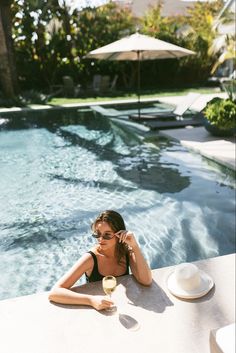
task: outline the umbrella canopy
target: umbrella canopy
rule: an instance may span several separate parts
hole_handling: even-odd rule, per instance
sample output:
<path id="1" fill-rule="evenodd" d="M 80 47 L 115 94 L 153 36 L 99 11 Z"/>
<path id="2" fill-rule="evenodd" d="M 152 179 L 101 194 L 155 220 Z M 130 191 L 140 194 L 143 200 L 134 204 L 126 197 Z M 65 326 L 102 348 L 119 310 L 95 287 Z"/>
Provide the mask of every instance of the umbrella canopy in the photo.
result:
<path id="1" fill-rule="evenodd" d="M 177 58 L 193 54 L 196 54 L 192 51 L 164 41 L 145 35 L 138 33 L 136 33 L 99 48 L 92 51 L 87 54 L 85 58 L 93 58 L 107 60 L 126 60 L 130 61 L 145 60 L 164 59 L 169 58 Z"/>
<path id="2" fill-rule="evenodd" d="M 164 41 L 145 35 L 138 33 L 136 33 L 89 52 L 85 57 L 93 59 L 92 58 L 104 60 L 119 60 L 134 61 L 138 61 L 138 102 L 140 102 L 140 61 L 145 60 L 163 59 L 170 58 L 179 58 L 184 56 L 196 54 L 192 51 Z M 140 109 L 139 112 L 140 115 Z"/>

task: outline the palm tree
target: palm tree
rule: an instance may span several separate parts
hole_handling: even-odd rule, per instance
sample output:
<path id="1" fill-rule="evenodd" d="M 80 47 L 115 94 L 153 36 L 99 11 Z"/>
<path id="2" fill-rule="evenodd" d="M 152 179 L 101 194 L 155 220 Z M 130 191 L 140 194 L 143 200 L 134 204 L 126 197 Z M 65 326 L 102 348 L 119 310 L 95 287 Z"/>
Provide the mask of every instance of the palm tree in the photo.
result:
<path id="1" fill-rule="evenodd" d="M 226 79 L 221 80 L 221 85 L 223 90 L 225 90 L 228 95 L 229 99 L 236 100 L 235 88 L 236 84 L 235 51 L 236 40 L 235 31 L 235 13 L 231 10 L 234 5 L 234 0 L 228 0 L 225 4 L 220 12 L 216 18 L 213 27 L 216 32 L 216 37 L 212 44 L 209 50 L 209 54 L 216 55 L 217 59 L 215 63 L 212 68 L 211 73 L 214 74 L 219 67 L 225 63 L 231 61 L 232 66 L 230 75 L 227 76 L 230 76 Z"/>
<path id="2" fill-rule="evenodd" d="M 217 59 L 211 71 L 212 75 L 216 71 L 219 66 L 223 64 L 227 60 L 231 60 L 229 59 L 235 60 L 235 20 L 234 18 L 235 14 L 230 10 L 234 4 L 234 0 L 228 0 L 225 4 L 220 12 L 216 18 L 214 22 L 213 28 L 216 32 L 216 37 L 211 46 L 208 52 L 212 55 L 216 55 Z"/>

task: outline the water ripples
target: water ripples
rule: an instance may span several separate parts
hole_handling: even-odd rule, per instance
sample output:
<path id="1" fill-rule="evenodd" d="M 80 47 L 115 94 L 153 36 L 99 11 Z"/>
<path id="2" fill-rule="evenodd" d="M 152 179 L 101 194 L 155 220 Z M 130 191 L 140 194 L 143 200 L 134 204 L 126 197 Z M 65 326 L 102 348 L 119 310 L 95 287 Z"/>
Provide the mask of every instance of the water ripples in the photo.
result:
<path id="1" fill-rule="evenodd" d="M 152 136 L 131 127 L 125 127 L 118 122 L 99 117 L 95 117 L 90 113 L 74 113 L 53 117 L 34 118 L 5 122 L 0 132 L 0 266 L 2 285 L 0 291 L 0 299 L 47 290 L 84 252 L 91 248 L 94 240 L 91 236 L 90 225 L 99 212 L 105 209 L 115 209 L 123 215 L 128 228 L 134 231 L 145 255 L 152 268 L 160 267 L 234 252 L 235 242 L 234 238 L 235 216 L 234 180 L 230 174 L 205 160 L 200 156 L 188 152 L 177 143 L 160 137 L 156 134 Z"/>

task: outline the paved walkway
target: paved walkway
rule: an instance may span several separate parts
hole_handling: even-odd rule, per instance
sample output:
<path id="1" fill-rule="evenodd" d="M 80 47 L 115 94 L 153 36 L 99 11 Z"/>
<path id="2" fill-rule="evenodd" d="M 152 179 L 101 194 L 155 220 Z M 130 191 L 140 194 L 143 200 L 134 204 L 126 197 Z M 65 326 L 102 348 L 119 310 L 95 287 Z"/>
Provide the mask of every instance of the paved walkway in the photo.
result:
<path id="1" fill-rule="evenodd" d="M 0 108 L 0 117 L 4 118 L 13 113 L 28 111 L 46 110 L 62 108 L 73 108 L 88 107 L 92 105 L 108 105 L 115 104 L 136 103 L 137 99 L 124 99 L 122 100 L 96 101 L 80 103 L 74 103 L 59 105 L 45 105 L 33 104 L 26 108 L 22 107 Z M 226 97 L 225 93 L 218 93 L 214 94 L 203 94 L 192 104 L 191 108 L 197 111 L 199 111 L 203 109 L 208 101 L 217 96 L 220 97 Z M 180 103 L 184 98 L 184 96 L 168 96 L 159 98 L 158 96 L 154 98 L 141 98 L 141 102 L 150 102 L 158 100 L 169 104 L 176 105 Z"/>
<path id="2" fill-rule="evenodd" d="M 226 93 L 218 92 L 220 93 L 208 94 L 202 94 L 195 100 L 191 106 L 191 110 L 192 109 L 196 111 L 201 111 L 206 105 L 208 101 L 215 97 L 225 98 L 227 97 Z M 169 96 L 165 97 L 161 97 L 160 100 L 161 101 L 170 104 L 177 105 L 184 99 L 183 96 Z"/>

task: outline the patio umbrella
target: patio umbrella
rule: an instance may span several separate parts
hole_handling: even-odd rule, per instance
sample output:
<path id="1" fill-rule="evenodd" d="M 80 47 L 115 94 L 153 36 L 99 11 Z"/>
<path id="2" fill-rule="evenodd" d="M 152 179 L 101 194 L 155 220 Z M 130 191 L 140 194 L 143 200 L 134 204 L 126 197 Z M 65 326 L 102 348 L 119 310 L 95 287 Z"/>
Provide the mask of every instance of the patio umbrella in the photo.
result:
<path id="1" fill-rule="evenodd" d="M 140 62 L 144 60 L 164 59 L 169 58 L 179 58 L 184 56 L 196 54 L 194 52 L 189 50 L 164 41 L 145 35 L 143 35 L 137 32 L 137 33 L 131 35 L 89 52 L 85 57 L 93 59 L 110 60 L 138 61 L 138 85 L 137 89 L 138 101 L 138 111 L 140 117 Z"/>

